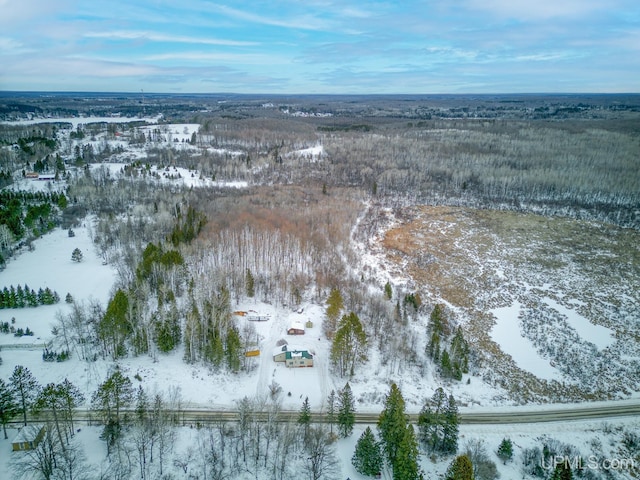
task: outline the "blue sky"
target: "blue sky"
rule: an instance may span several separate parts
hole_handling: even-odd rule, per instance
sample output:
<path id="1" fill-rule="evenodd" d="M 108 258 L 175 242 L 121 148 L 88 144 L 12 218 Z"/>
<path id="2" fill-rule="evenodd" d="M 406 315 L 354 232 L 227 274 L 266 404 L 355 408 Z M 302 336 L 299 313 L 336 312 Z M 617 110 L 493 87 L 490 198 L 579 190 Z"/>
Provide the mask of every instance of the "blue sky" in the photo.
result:
<path id="1" fill-rule="evenodd" d="M 194 0 L 170 1 L 129 0 L 91 1 L 63 0 L 0 0 L 0 90 L 90 91 L 204 93 L 226 92 L 249 93 L 494 93 L 537 92 L 640 92 L 640 2 L 636 0 L 479 0 L 423 1 L 281 0 L 234 2 Z"/>

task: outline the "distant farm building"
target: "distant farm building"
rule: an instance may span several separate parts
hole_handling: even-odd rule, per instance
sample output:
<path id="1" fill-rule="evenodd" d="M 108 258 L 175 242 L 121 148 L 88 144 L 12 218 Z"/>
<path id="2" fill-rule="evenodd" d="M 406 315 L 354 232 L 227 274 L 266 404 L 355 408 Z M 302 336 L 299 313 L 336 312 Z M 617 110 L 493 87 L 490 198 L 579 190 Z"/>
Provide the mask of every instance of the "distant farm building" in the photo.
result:
<path id="1" fill-rule="evenodd" d="M 306 349 L 287 345 L 284 345 L 273 350 L 273 360 L 276 362 L 284 362 L 286 366 L 291 368 L 304 367 L 313 367 L 313 354 Z"/>
<path id="2" fill-rule="evenodd" d="M 51 181 L 55 180 L 55 174 L 39 174 L 38 176 L 38 180 L 43 181 Z"/>
<path id="3" fill-rule="evenodd" d="M 12 443 L 12 450 L 17 451 L 34 450 L 43 439 L 45 432 L 45 427 L 43 426 L 39 428 L 22 428 Z"/>
<path id="4" fill-rule="evenodd" d="M 248 321 L 252 321 L 261 322 L 270 320 L 270 315 L 262 315 L 255 311 L 251 310 L 249 311 L 233 311 L 233 315 L 245 317 Z"/>
<path id="5" fill-rule="evenodd" d="M 287 334 L 290 335 L 304 335 L 305 333 L 305 326 L 303 323 L 299 322 L 293 322 L 289 328 L 288 327 Z"/>

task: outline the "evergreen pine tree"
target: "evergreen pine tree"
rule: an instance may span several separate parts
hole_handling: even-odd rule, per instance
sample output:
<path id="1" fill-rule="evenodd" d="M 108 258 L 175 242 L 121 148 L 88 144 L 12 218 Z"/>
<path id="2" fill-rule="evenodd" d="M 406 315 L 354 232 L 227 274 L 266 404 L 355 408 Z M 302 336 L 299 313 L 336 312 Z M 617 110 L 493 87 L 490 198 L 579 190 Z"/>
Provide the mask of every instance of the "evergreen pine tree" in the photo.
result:
<path id="1" fill-rule="evenodd" d="M 430 315 L 429 323 L 430 325 L 431 331 L 434 331 L 441 335 L 444 333 L 444 307 L 440 304 L 436 304 Z"/>
<path id="2" fill-rule="evenodd" d="M 224 344 L 219 329 L 215 327 L 213 334 L 213 338 L 210 345 L 210 353 L 209 358 L 213 365 L 216 369 L 222 366 L 223 361 L 225 353 Z"/>
<path id="3" fill-rule="evenodd" d="M 357 442 L 351 461 L 357 472 L 366 476 L 377 476 L 382 470 L 384 464 L 380 445 L 376 440 L 375 436 L 370 427 L 367 427 Z"/>
<path id="4" fill-rule="evenodd" d="M 405 429 L 394 463 L 392 464 L 393 470 L 393 480 L 419 480 L 420 476 L 420 472 L 418 464 L 418 456 L 419 454 L 417 442 L 412 425 L 408 425 Z"/>
<path id="5" fill-rule="evenodd" d="M 332 365 L 343 378 L 346 374 L 353 376 L 356 364 L 366 361 L 366 349 L 367 341 L 366 334 L 358 317 L 355 313 L 351 312 L 350 314 L 344 315 L 340 321 L 338 328 L 332 343 L 330 354 L 330 360 Z"/>
<path id="6" fill-rule="evenodd" d="M 497 455 L 503 462 L 505 464 L 512 459 L 513 455 L 513 446 L 512 441 L 508 438 L 503 438 L 499 446 L 497 451 Z"/>
<path id="7" fill-rule="evenodd" d="M 10 287 L 8 298 L 8 308 L 16 308 L 17 301 L 15 288 L 12 284 Z M 42 291 L 42 289 L 39 290 Z"/>
<path id="8" fill-rule="evenodd" d="M 225 354 L 227 362 L 227 365 L 231 372 L 235 373 L 239 371 L 241 366 L 242 344 L 238 331 L 234 326 L 228 329 L 225 346 Z"/>
<path id="9" fill-rule="evenodd" d="M 16 307 L 19 308 L 24 308 L 26 304 L 25 299 L 25 294 L 23 289 L 22 286 L 18 284 L 16 292 Z"/>
<path id="10" fill-rule="evenodd" d="M 29 370 L 25 367 L 19 365 L 14 368 L 10 381 L 14 396 L 18 403 L 19 407 L 19 413 L 22 413 L 25 427 L 27 424 L 27 410 L 30 408 L 38 394 L 40 388 L 38 383 Z"/>
<path id="11" fill-rule="evenodd" d="M 336 330 L 337 323 L 341 312 L 344 307 L 344 302 L 341 293 L 337 288 L 333 288 L 327 300 L 327 307 L 325 311 L 326 319 L 324 323 L 324 331 L 327 338 L 332 338 Z"/>
<path id="12" fill-rule="evenodd" d="M 38 305 L 38 298 L 36 292 L 32 289 L 30 289 L 27 295 L 27 303 L 29 307 L 37 307 Z"/>
<path id="13" fill-rule="evenodd" d="M 384 287 L 384 289 L 385 297 L 389 300 L 391 300 L 393 295 L 392 287 L 391 286 L 390 282 L 387 281 Z"/>
<path id="14" fill-rule="evenodd" d="M 355 421 L 355 403 L 351 387 L 347 381 L 344 388 L 339 392 L 338 399 L 338 411 L 337 416 L 338 432 L 341 437 L 345 438 L 351 435 Z"/>
<path id="15" fill-rule="evenodd" d="M 245 280 L 245 288 L 247 297 L 252 298 L 255 296 L 255 281 L 252 273 L 250 269 L 248 268 L 246 269 Z"/>
<path id="16" fill-rule="evenodd" d="M 446 377 L 450 377 L 452 372 L 451 363 L 449 354 L 446 349 L 443 349 L 441 356 L 440 364 L 441 370 L 442 375 Z"/>
<path id="17" fill-rule="evenodd" d="M 420 413 L 418 418 L 419 438 L 422 445 L 430 451 L 440 451 L 444 437 L 445 421 L 445 413 L 447 401 L 446 395 L 441 387 L 438 387 L 434 393 L 429 403 L 424 405 Z"/>
<path id="18" fill-rule="evenodd" d="M 13 391 L 10 385 L 4 382 L 4 380 L 0 379 L 0 422 L 3 426 L 4 438 L 8 439 L 6 428 L 7 423 L 20 411 L 18 403 Z"/>
<path id="19" fill-rule="evenodd" d="M 303 403 L 299 413 L 297 423 L 303 427 L 305 432 L 305 438 L 307 438 L 309 426 L 311 422 L 311 412 L 309 400 L 308 396 L 306 396 Z"/>
<path id="20" fill-rule="evenodd" d="M 459 456 L 455 458 L 449 466 L 445 474 L 445 480 L 474 480 L 473 471 L 473 466 L 471 461 L 469 457 L 465 454 Z"/>
<path id="21" fill-rule="evenodd" d="M 79 248 L 75 248 L 72 253 L 71 260 L 78 263 L 82 261 L 83 259 L 83 255 L 80 249 Z"/>
<path id="22" fill-rule="evenodd" d="M 385 397 L 384 407 L 379 417 L 377 426 L 380 433 L 382 448 L 390 464 L 394 465 L 401 444 L 404 437 L 407 423 L 407 419 L 405 413 L 405 402 L 399 389 L 394 382 L 391 386 L 389 394 Z"/>
<path id="23" fill-rule="evenodd" d="M 469 348 L 468 343 L 464 338 L 462 328 L 458 326 L 451 343 L 451 348 L 450 355 L 452 363 L 454 377 L 459 381 L 462 377 L 462 373 L 468 373 L 468 364 Z"/>
<path id="24" fill-rule="evenodd" d="M 125 355 L 126 353 L 124 342 L 126 338 L 131 332 L 131 327 L 127 318 L 129 310 L 129 299 L 127 294 L 122 289 L 118 289 L 108 304 L 105 314 L 100 321 L 98 325 L 98 333 L 99 337 L 107 346 L 114 360 Z"/>
<path id="25" fill-rule="evenodd" d="M 120 425 L 120 413 L 121 409 L 128 406 L 132 403 L 134 396 L 133 386 L 130 379 L 124 376 L 120 370 L 116 369 L 98 388 L 92 395 L 91 408 L 101 414 L 102 418 L 106 425 L 112 424 L 119 428 Z"/>
<path id="26" fill-rule="evenodd" d="M 135 414 L 136 420 L 139 425 L 143 425 L 146 421 L 149 410 L 149 400 L 147 394 L 140 384 L 136 392 L 135 399 L 136 403 L 135 408 Z"/>
<path id="27" fill-rule="evenodd" d="M 458 409 L 454 397 L 450 394 L 448 398 L 444 414 L 444 427 L 441 451 L 446 454 L 452 454 L 456 453 L 458 445 L 459 421 Z"/>
<path id="28" fill-rule="evenodd" d="M 569 463 L 566 459 L 565 462 L 557 464 L 551 477 L 550 476 L 550 480 L 573 480 L 573 474 Z"/>

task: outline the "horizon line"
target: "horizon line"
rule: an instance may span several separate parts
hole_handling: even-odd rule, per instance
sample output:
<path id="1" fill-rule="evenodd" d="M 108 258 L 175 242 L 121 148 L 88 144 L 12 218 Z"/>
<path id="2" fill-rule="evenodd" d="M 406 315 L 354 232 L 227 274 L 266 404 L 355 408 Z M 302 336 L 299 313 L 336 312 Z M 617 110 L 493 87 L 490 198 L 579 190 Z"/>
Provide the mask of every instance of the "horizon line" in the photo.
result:
<path id="1" fill-rule="evenodd" d="M 504 96 L 510 95 L 515 96 L 593 95 L 640 95 L 640 91 L 634 92 L 615 92 L 575 91 L 519 92 L 445 92 L 417 93 L 413 92 L 395 93 L 354 93 L 350 92 L 336 93 L 307 92 L 307 93 L 245 92 L 224 91 L 220 92 L 174 92 L 152 91 L 120 91 L 78 90 L 0 90 L 0 95 L 15 94 L 56 94 L 60 95 L 79 94 L 135 95 L 141 95 L 210 96 L 222 95 L 227 96 L 233 95 L 244 96 L 377 96 L 381 97 L 390 96 L 466 96 L 470 95 L 483 96 L 499 95 Z"/>

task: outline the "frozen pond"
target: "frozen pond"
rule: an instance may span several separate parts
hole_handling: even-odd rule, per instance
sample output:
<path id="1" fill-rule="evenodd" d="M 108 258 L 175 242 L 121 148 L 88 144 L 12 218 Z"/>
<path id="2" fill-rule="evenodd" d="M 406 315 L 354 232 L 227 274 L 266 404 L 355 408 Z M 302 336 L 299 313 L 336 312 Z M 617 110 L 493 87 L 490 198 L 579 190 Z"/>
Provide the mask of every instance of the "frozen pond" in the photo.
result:
<path id="1" fill-rule="evenodd" d="M 561 379 L 561 373 L 551 365 L 549 361 L 543 358 L 539 355 L 531 341 L 522 336 L 518 316 L 522 307 L 519 302 L 514 302 L 511 306 L 493 309 L 491 311 L 496 318 L 496 323 L 490 333 L 491 338 L 499 345 L 502 351 L 511 356 L 517 365 L 524 370 L 528 371 L 540 378 L 549 380 L 556 379 Z"/>
<path id="2" fill-rule="evenodd" d="M 600 350 L 611 346 L 614 342 L 614 338 L 611 330 L 605 327 L 591 323 L 588 319 L 584 317 L 574 310 L 566 307 L 549 298 L 545 298 L 544 301 L 547 305 L 558 312 L 565 317 L 566 321 L 575 329 L 583 340 L 593 343 Z"/>

